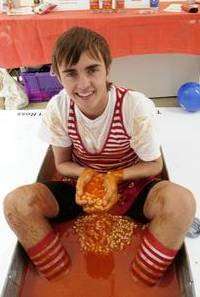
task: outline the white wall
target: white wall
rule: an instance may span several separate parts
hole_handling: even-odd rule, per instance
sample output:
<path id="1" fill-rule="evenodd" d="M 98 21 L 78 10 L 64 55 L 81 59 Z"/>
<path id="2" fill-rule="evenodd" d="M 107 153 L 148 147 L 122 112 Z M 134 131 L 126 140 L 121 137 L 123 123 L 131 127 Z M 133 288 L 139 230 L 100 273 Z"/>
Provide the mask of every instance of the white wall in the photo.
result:
<path id="1" fill-rule="evenodd" d="M 157 97 L 176 96 L 177 91 L 180 86 L 185 82 L 194 81 L 198 82 L 199 78 L 200 70 L 200 56 L 194 55 L 163 54 L 158 55 L 142 55 L 130 56 L 121 58 L 117 58 L 113 60 L 113 62 L 110 77 L 112 81 L 116 83 L 145 93 L 149 97 Z"/>

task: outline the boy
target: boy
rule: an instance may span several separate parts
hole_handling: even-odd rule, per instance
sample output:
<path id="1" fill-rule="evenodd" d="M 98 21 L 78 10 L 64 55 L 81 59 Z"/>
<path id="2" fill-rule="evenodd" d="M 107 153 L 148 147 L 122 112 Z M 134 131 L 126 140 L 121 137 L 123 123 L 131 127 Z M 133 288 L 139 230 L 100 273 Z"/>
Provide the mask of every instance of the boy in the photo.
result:
<path id="1" fill-rule="evenodd" d="M 173 183 L 156 178 L 161 172 L 163 166 L 154 126 L 155 108 L 151 101 L 141 93 L 117 87 L 108 82 L 108 78 L 111 62 L 110 50 L 105 39 L 97 33 L 85 28 L 74 27 L 60 36 L 57 42 L 53 53 L 52 66 L 53 71 L 65 88 L 49 102 L 43 119 L 40 136 L 52 146 L 56 168 L 62 175 L 73 180 L 78 179 L 76 187 L 66 182 L 54 182 L 38 183 L 21 187 L 8 194 L 5 200 L 5 215 L 9 224 L 39 271 L 49 280 L 62 276 L 68 271 L 70 259 L 58 236 L 51 228 L 49 220 L 53 218 L 58 220 L 71 219 L 84 212 L 94 213 L 94 204 L 85 201 L 82 197 L 84 187 L 98 171 L 104 173 L 105 195 L 104 199 L 105 203 L 97 210 L 101 212 L 108 211 L 113 214 L 124 214 L 136 219 L 148 220 L 150 224 L 135 258 L 131 264 L 133 277 L 151 285 L 155 284 L 169 266 L 183 242 L 185 234 L 194 217 L 195 209 L 195 202 L 191 193 L 186 189 Z"/>

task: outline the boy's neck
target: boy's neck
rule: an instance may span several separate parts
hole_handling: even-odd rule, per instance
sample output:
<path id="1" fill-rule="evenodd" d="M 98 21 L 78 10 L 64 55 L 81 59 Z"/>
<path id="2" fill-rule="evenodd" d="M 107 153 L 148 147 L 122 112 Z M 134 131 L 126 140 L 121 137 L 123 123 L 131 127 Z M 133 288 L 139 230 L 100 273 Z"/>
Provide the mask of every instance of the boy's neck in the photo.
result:
<path id="1" fill-rule="evenodd" d="M 98 117 L 103 114 L 103 113 L 105 110 L 108 103 L 108 95 L 105 100 L 101 106 L 98 106 L 94 109 L 96 110 L 88 110 L 88 109 L 86 110 L 82 107 L 77 106 L 83 114 L 88 118 L 92 120 L 96 119 Z"/>

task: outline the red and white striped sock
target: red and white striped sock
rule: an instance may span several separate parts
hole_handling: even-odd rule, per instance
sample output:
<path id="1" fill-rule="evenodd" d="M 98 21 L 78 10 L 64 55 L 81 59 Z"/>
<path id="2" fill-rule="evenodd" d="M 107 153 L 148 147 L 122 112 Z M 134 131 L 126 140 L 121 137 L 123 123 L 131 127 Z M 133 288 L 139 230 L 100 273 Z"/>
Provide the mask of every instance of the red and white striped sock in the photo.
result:
<path id="1" fill-rule="evenodd" d="M 69 264 L 69 257 L 60 240 L 58 234 L 57 234 L 53 231 L 51 231 L 38 243 L 34 246 L 28 249 L 27 252 L 30 258 L 38 270 L 43 276 L 49 280 L 52 280 L 63 274 L 67 272 Z"/>
<path id="2" fill-rule="evenodd" d="M 135 278 L 141 280 L 149 285 L 154 285 L 163 275 L 174 258 L 178 250 L 169 249 L 162 245 L 148 229 L 144 235 L 143 239 L 135 258 L 134 262 L 132 264 L 132 268 L 133 274 Z"/>

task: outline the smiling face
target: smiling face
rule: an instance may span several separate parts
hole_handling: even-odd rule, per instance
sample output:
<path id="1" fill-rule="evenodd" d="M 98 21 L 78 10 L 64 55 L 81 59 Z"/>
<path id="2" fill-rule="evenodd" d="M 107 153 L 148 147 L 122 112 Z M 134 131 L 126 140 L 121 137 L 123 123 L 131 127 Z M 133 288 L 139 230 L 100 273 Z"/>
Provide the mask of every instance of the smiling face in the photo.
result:
<path id="1" fill-rule="evenodd" d="M 107 86 L 107 73 L 105 65 L 103 59 L 100 55 L 98 60 L 90 55 L 88 52 L 83 52 L 80 57 L 79 61 L 75 64 L 66 66 L 64 63 L 59 66 L 59 78 L 62 84 L 70 97 L 83 113 L 90 118 L 95 118 L 99 116 L 104 110 L 107 104 L 108 99 Z"/>

